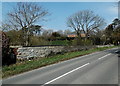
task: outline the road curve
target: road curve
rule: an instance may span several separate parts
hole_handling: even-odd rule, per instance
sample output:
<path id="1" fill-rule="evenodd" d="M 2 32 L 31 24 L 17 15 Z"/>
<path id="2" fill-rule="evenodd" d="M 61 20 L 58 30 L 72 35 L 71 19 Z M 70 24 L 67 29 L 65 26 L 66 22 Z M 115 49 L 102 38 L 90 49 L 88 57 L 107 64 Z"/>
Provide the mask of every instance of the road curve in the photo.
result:
<path id="1" fill-rule="evenodd" d="M 42 84 L 42 86 L 44 86 L 48 84 L 118 84 L 118 58 L 116 53 L 114 52 L 118 49 L 116 48 L 108 50 L 98 52 L 83 56 L 69 60 L 55 64 L 44 67 L 27 72 L 26 72 L 22 74 L 16 75 L 12 77 L 5 79 L 1 82 L 4 84 Z"/>

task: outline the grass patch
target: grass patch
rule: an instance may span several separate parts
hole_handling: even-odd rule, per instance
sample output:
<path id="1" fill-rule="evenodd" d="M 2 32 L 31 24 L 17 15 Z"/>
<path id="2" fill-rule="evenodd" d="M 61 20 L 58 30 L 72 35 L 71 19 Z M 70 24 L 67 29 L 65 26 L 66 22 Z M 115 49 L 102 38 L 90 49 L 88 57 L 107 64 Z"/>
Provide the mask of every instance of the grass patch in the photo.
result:
<path id="1" fill-rule="evenodd" d="M 48 44 L 53 45 L 69 45 L 71 43 L 67 40 L 55 40 L 57 41 L 52 41 Z"/>
<path id="2" fill-rule="evenodd" d="M 111 46 L 113 47 L 108 47 L 96 48 L 88 50 L 82 51 L 70 52 L 62 54 L 60 54 L 53 56 L 49 57 L 41 58 L 34 60 L 29 61 L 25 61 L 21 63 L 13 64 L 15 65 L 6 66 L 2 67 L 2 77 L 4 78 L 18 74 L 31 70 L 42 67 L 48 65 L 60 62 L 61 61 L 67 60 L 73 58 L 84 55 L 98 51 L 100 51 L 115 47 L 116 46 Z"/>

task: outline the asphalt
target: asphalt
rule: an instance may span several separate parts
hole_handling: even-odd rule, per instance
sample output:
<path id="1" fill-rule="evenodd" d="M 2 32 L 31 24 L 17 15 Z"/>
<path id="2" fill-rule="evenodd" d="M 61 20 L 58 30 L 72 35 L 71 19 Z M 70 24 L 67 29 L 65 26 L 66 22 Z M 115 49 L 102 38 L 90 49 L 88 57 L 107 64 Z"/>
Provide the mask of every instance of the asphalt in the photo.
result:
<path id="1" fill-rule="evenodd" d="M 26 72 L 22 74 L 16 75 L 3 80 L 2 83 L 5 84 L 40 84 L 43 86 L 47 85 L 48 84 L 118 84 L 119 80 L 118 73 L 118 62 L 120 59 L 115 52 L 115 51 L 119 49 L 115 48 L 113 49 L 107 50 L 98 52 L 83 56 L 69 60 L 65 61 L 55 64 L 44 67 L 27 72 Z"/>

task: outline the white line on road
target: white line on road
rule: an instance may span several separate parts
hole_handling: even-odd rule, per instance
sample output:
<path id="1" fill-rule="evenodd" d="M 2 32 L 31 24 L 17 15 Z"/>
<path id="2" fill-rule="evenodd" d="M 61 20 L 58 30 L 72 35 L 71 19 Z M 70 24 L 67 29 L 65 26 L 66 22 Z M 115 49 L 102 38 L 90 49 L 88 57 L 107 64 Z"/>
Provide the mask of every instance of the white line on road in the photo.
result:
<path id="1" fill-rule="evenodd" d="M 49 81 L 42 85 L 43 86 L 44 86 L 53 82 L 69 74 L 73 72 L 86 66 L 90 64 L 91 63 L 87 63 L 83 65 L 68 72 L 54 79 Z M 108 54 L 100 58 L 98 58 L 99 60 L 108 56 L 112 54 Z"/>
<path id="2" fill-rule="evenodd" d="M 99 60 L 108 56 L 112 54 L 108 54 L 100 58 L 98 58 Z"/>
<path id="3" fill-rule="evenodd" d="M 87 63 L 83 65 L 70 71 L 54 79 L 50 81 L 49 81 L 42 85 L 43 86 L 44 86 L 53 82 L 69 74 L 73 72 L 86 66 L 90 64 L 91 63 Z"/>

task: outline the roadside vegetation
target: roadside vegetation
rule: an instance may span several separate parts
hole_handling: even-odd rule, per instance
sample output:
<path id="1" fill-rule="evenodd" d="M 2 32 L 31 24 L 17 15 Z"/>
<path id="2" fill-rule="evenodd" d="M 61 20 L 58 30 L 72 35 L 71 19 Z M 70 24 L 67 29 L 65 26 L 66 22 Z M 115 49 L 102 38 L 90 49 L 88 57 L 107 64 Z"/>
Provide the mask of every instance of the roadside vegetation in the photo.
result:
<path id="1" fill-rule="evenodd" d="M 54 31 L 51 27 L 51 29 L 46 29 L 41 25 L 40 24 L 38 25 L 39 22 L 42 22 L 47 19 L 46 18 L 49 14 L 48 10 L 44 9 L 43 8 L 43 7 L 37 4 L 33 3 L 29 3 L 25 2 L 27 3 L 17 3 L 15 9 L 10 12 L 7 13 L 8 17 L 8 19 L 4 21 L 1 28 L 9 38 L 9 44 L 12 45 L 30 46 L 43 45 L 80 45 L 88 43 L 88 44 L 101 45 L 113 44 L 118 45 L 120 42 L 120 20 L 117 18 L 113 19 L 109 25 L 107 26 L 104 18 L 103 18 L 97 14 L 90 10 L 81 10 L 72 14 L 73 15 L 68 16 L 66 20 L 66 25 L 68 28 L 69 29 L 61 30 L 63 29 Z M 76 40 L 77 36 L 79 38 Z"/>
<path id="2" fill-rule="evenodd" d="M 8 66 L 3 66 L 2 71 L 3 74 L 2 75 L 3 78 L 7 78 L 7 77 L 22 73 L 28 71 L 39 68 L 45 66 L 56 63 L 67 60 L 74 58 L 78 58 L 77 57 L 92 53 L 98 51 L 100 51 L 116 47 L 117 46 L 113 46 L 109 47 L 106 47 L 96 48 L 88 50 L 80 51 L 70 52 L 62 54 L 58 54 L 53 56 L 43 58 L 27 61 L 23 61 L 22 63 L 18 63 Z"/>
<path id="3" fill-rule="evenodd" d="M 2 49 L 2 56 L 3 76 L 1 77 L 5 78 L 14 75 L 31 70 L 55 63 L 73 58 L 91 53 L 115 47 L 113 46 L 110 47 L 92 48 L 88 50 L 85 50 L 70 52 L 63 53 L 51 56 L 38 59 L 24 61 L 18 62 L 16 61 L 18 53 L 17 50 L 19 48 L 12 48 L 9 46 L 22 46 L 26 47 L 41 46 L 54 46 L 58 45 L 63 46 L 78 46 L 87 46 L 108 45 L 119 45 L 120 43 L 120 19 L 116 18 L 107 26 L 106 25 L 105 19 L 100 16 L 92 11 L 90 10 L 81 10 L 67 17 L 66 22 L 68 29 L 62 30 L 65 28 L 61 28 L 61 30 L 54 30 L 53 28 L 49 29 L 43 28 L 47 26 L 44 25 L 44 27 L 40 24 L 41 22 L 46 21 L 46 17 L 50 15 L 48 11 L 41 6 L 35 3 L 31 2 L 18 2 L 15 7 L 14 9 L 9 12 L 8 12 L 6 17 L 7 19 L 2 22 L 2 26 L 0 28 L 2 28 L 2 31 L 0 31 L 0 35 L 2 35 L 1 39 Z"/>

